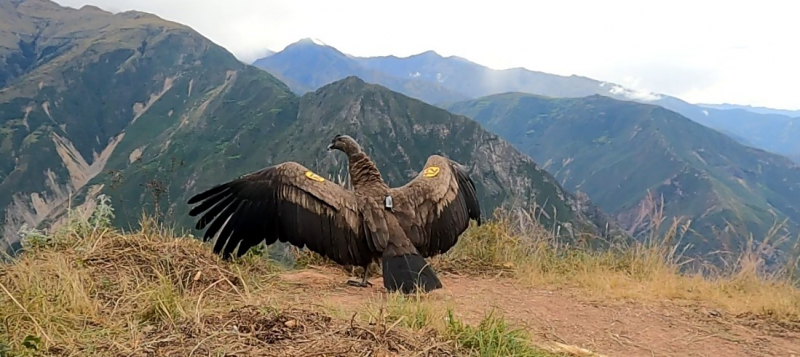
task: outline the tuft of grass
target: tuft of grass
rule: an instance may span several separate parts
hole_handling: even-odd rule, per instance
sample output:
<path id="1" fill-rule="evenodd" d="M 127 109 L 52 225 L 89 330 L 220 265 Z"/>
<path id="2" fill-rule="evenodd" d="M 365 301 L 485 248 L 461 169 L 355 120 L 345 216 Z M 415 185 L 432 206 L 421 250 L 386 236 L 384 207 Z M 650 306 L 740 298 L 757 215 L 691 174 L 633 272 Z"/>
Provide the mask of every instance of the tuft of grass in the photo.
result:
<path id="1" fill-rule="evenodd" d="M 5 324 L 0 329 L 0 339 L 5 340 L 12 350 L 25 350 L 28 336 L 34 336 L 49 348 L 59 350 L 79 345 L 81 349 L 110 348 L 121 341 L 136 341 L 142 338 L 140 328 L 151 326 L 178 326 L 180 322 L 207 311 L 225 307 L 227 302 L 214 299 L 214 295 L 221 295 L 234 302 L 245 302 L 249 299 L 245 279 L 219 260 L 199 241 L 186 237 L 174 238 L 168 230 L 158 227 L 152 219 L 142 220 L 140 231 L 126 235 L 109 227 L 111 214 L 101 197 L 100 207 L 87 219 L 73 219 L 50 236 L 33 231 L 26 240 L 26 252 L 0 271 L 0 318 Z"/>
<path id="2" fill-rule="evenodd" d="M 370 324 L 387 325 L 389 330 L 396 328 L 409 330 L 420 335 L 440 335 L 449 343 L 453 343 L 456 349 L 467 355 L 476 356 L 513 356 L 544 357 L 567 356 L 540 348 L 533 343 L 530 335 L 523 329 L 514 326 L 502 317 L 490 312 L 474 327 L 455 318 L 453 311 L 456 307 L 447 305 L 444 310 L 441 305 L 429 300 L 429 296 L 420 293 L 405 295 L 391 292 L 380 299 L 374 299 L 368 302 L 355 313 Z"/>
<path id="3" fill-rule="evenodd" d="M 503 318 L 495 316 L 493 312 L 484 317 L 477 326 L 466 325 L 455 319 L 451 310 L 447 310 L 447 335 L 456 342 L 457 346 L 471 351 L 480 356 L 505 356 L 538 357 L 560 356 L 563 354 L 556 354 L 533 347 L 530 342 L 531 338 L 526 331 L 512 327 Z"/>
<path id="4" fill-rule="evenodd" d="M 480 226 L 472 225 L 459 239 L 458 243 L 448 253 L 432 258 L 431 262 L 438 271 L 444 271 L 459 274 L 467 273 L 471 274 L 494 273 L 498 271 L 513 271 L 529 263 L 532 257 L 542 255 L 540 250 L 548 247 L 534 242 L 544 242 L 543 238 L 532 235 L 524 236 L 509 233 L 509 222 L 506 216 L 498 215 L 497 220 L 484 223 Z M 535 234 L 547 232 L 543 229 L 529 232 Z"/>
<path id="5" fill-rule="evenodd" d="M 371 322 L 378 321 L 382 321 L 387 324 L 417 331 L 421 331 L 431 329 L 442 331 L 444 330 L 444 316 L 439 309 L 434 306 L 431 302 L 427 300 L 425 295 L 420 293 L 405 295 L 397 293 L 386 294 L 378 299 L 372 299 L 361 307 L 359 312 L 362 318 Z"/>

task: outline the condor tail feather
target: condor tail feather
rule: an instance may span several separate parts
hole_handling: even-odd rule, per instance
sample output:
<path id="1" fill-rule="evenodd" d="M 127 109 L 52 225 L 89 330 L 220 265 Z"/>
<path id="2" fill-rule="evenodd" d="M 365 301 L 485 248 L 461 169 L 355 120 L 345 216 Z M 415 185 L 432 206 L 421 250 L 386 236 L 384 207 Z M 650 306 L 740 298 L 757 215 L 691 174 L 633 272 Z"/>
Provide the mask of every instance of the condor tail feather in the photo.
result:
<path id="1" fill-rule="evenodd" d="M 405 294 L 411 293 L 418 289 L 426 293 L 432 290 L 442 288 L 441 282 L 432 268 L 420 254 L 406 254 L 399 256 L 386 256 L 382 257 L 382 270 L 384 286 L 390 292 L 397 291 L 401 291 Z"/>

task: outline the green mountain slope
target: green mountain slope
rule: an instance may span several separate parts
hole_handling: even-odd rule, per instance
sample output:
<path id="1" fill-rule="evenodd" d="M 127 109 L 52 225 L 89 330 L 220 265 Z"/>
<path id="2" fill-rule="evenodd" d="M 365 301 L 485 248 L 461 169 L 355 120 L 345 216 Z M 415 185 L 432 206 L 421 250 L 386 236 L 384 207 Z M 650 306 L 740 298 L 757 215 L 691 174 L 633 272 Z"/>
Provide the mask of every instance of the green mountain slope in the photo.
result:
<path id="1" fill-rule="evenodd" d="M 177 221 L 188 224 L 185 201 L 193 194 L 214 184 L 269 165 L 288 160 L 298 161 L 322 175 L 336 179 L 346 179 L 346 159 L 324 150 L 331 137 L 339 133 L 346 133 L 356 138 L 375 161 L 387 181 L 394 186 L 400 186 L 416 175 L 430 154 L 441 153 L 468 166 L 475 179 L 484 210 L 488 212 L 506 202 L 527 205 L 534 200 L 544 209 L 544 224 L 574 222 L 582 225 L 581 230 L 599 231 L 606 223 L 603 216 L 590 204 L 586 205 L 561 188 L 549 174 L 497 136 L 482 129 L 478 123 L 376 85 L 370 85 L 355 77 L 347 77 L 297 99 L 288 90 L 278 91 L 265 73 L 249 66 L 246 72 L 235 80 L 227 93 L 218 99 L 219 103 L 190 127 L 171 127 L 146 145 L 155 149 L 142 151 L 142 166 L 128 166 L 124 159 L 127 154 L 122 150 L 119 168 L 111 159 L 108 169 L 120 171 L 114 175 L 122 184 L 110 192 L 128 204 L 136 202 L 152 203 L 151 198 L 141 196 L 143 191 L 138 183 L 155 179 L 166 184 L 160 203 L 161 212 L 173 212 Z M 173 160 L 183 161 L 171 171 Z M 163 149 L 168 136 L 171 144 Z M 123 226 L 132 222 L 119 221 Z"/>
<path id="2" fill-rule="evenodd" d="M 354 77 L 345 78 L 298 98 L 288 86 L 264 71 L 237 61 L 230 53 L 186 27 L 142 13 L 109 14 L 92 8 L 71 10 L 43 0 L 26 0 L 11 9 L 39 24 L 42 33 L 57 33 L 65 48 L 49 60 L 42 60 L 11 76 L 9 84 L 0 91 L 0 206 L 3 210 L 2 228 L 6 239 L 13 243 L 21 225 L 45 227 L 58 223 L 70 207 L 79 211 L 92 207 L 98 194 L 108 194 L 117 210 L 116 225 L 124 227 L 134 224 L 143 210 L 160 212 L 179 228 L 190 226 L 185 199 L 198 191 L 268 165 L 287 160 L 298 161 L 327 177 L 344 177 L 345 158 L 327 153 L 324 148 L 335 133 L 348 133 L 360 140 L 393 186 L 403 184 L 421 168 L 429 154 L 442 153 L 467 165 L 474 176 L 486 215 L 503 202 L 525 204 L 534 199 L 543 209 L 543 223 L 598 233 L 606 230 L 607 219 L 586 198 L 569 194 L 529 158 L 475 122 L 379 86 L 369 85 Z M 80 31 L 52 27 L 72 17 L 85 18 Z"/>
<path id="3" fill-rule="evenodd" d="M 709 109 L 705 110 L 709 115 L 697 120 L 701 124 L 719 130 L 746 145 L 759 148 L 790 157 L 800 155 L 800 140 L 796 140 L 800 135 L 800 118 L 793 118 L 779 114 L 767 113 L 755 113 L 742 109 Z"/>
<path id="4" fill-rule="evenodd" d="M 161 128 L 158 122 L 153 125 L 142 118 L 166 93 L 169 99 L 182 101 L 162 113 L 180 117 L 209 94 L 209 90 L 225 81 L 226 71 L 220 69 L 243 67 L 237 60 L 189 28 L 144 13 L 128 12 L 115 15 L 89 7 L 76 10 L 62 7 L 49 0 L 3 1 L 3 16 L 15 21 L 3 22 L 1 39 L 7 40 L 10 33 L 19 35 L 21 44 L 16 52 L 13 47 L 4 46 L 5 63 L 1 69 L 6 75 L 6 86 L 0 89 L 0 206 L 5 214 L 2 223 L 3 236 L 12 240 L 21 224 L 35 226 L 67 205 L 74 194 L 86 188 L 87 183 L 103 171 L 112 153 L 135 144 L 140 131 L 158 134 Z M 25 66 L 9 65 L 8 58 L 30 58 Z M 176 86 L 182 86 L 184 97 L 172 98 Z M 205 70 L 206 66 L 217 67 L 215 71 Z"/>
<path id="5" fill-rule="evenodd" d="M 691 238 L 697 252 L 708 252 L 718 249 L 738 249 L 743 237 L 750 233 L 757 239 L 763 239 L 775 220 L 787 219 L 790 238 L 795 238 L 800 224 L 800 167 L 784 157 L 744 146 L 716 131 L 700 125 L 676 113 L 657 106 L 616 100 L 598 95 L 574 99 L 554 99 L 519 93 L 506 93 L 451 105 L 450 110 L 475 119 L 532 157 L 554 175 L 565 188 L 584 192 L 605 211 L 614 214 L 622 226 L 634 233 L 646 228 L 640 212 L 653 208 L 647 198 L 648 192 L 664 200 L 664 211 L 669 223 L 670 217 L 682 216 L 692 219 L 691 227 L 697 232 Z M 715 234 L 714 230 L 724 230 L 726 221 L 733 223 L 739 235 Z"/>

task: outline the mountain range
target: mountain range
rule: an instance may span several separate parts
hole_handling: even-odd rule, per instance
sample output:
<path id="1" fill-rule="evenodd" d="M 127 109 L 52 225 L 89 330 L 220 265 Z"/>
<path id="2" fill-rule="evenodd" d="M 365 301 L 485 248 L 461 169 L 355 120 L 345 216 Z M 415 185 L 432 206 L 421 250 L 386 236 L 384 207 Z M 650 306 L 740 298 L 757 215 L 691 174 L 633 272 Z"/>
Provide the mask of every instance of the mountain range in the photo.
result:
<path id="1" fill-rule="evenodd" d="M 456 56 L 444 57 L 431 50 L 411 56 L 355 57 L 316 40 L 304 39 L 269 57 L 255 61 L 254 65 L 296 84 L 293 88 L 298 94 L 316 88 L 332 79 L 355 74 L 375 83 L 388 84 L 398 80 L 415 85 L 397 89 L 410 96 L 477 120 L 486 128 L 507 140 L 555 175 L 565 188 L 585 193 L 633 235 L 647 232 L 648 212 L 655 208 L 653 199 L 663 198 L 665 218 L 683 217 L 691 222 L 686 243 L 693 246 L 692 252 L 703 253 L 721 250 L 738 251 L 750 235 L 762 240 L 775 224 L 786 223 L 775 235 L 795 239 L 800 225 L 800 193 L 798 169 L 792 159 L 800 161 L 800 145 L 797 120 L 775 110 L 725 106 L 717 108 L 692 104 L 671 96 L 628 89 L 619 85 L 579 76 L 561 76 L 519 68 L 495 70 Z M 451 90 L 447 96 L 431 96 L 423 89 L 426 82 L 432 88 Z"/>
<path id="2" fill-rule="evenodd" d="M 669 95 L 634 90 L 617 84 L 574 75 L 563 76 L 517 68 L 495 70 L 456 56 L 444 57 L 432 50 L 406 57 L 389 56 L 369 57 L 358 57 L 342 53 L 333 47 L 310 39 L 303 39 L 270 56 L 257 60 L 253 64 L 284 80 L 298 93 L 304 93 L 337 79 L 352 75 L 358 76 L 369 82 L 381 84 L 410 96 L 444 108 L 455 102 L 501 93 L 518 92 L 557 98 L 572 98 L 589 96 L 597 94 L 617 99 L 657 105 L 676 112 L 703 125 L 723 132 L 743 144 L 794 158 L 800 157 L 800 141 L 794 139 L 800 136 L 800 124 L 790 111 L 724 106 L 718 109 L 708 105 L 695 105 Z"/>
<path id="3" fill-rule="evenodd" d="M 255 61 L 253 65 L 260 68 L 269 68 L 269 72 L 289 85 L 295 93 L 302 94 L 315 90 L 323 86 L 350 76 L 355 76 L 371 83 L 376 83 L 395 91 L 418 99 L 422 99 L 432 103 L 465 100 L 470 98 L 458 93 L 439 84 L 411 77 L 398 77 L 362 66 L 358 61 L 332 47 L 311 39 L 304 39 L 290 45 L 281 51 Z"/>
<path id="4" fill-rule="evenodd" d="M 574 237 L 586 232 L 593 236 L 618 233 L 613 222 L 583 194 L 574 194 L 560 187 L 555 178 L 516 148 L 475 121 L 354 76 L 343 76 L 300 96 L 291 91 L 292 81 L 285 83 L 265 71 L 238 61 L 231 53 L 186 26 L 133 10 L 114 14 L 89 6 L 74 10 L 47 0 L 15 0 L 0 2 L 0 71 L 3 85 L 0 89 L 0 204 L 4 245 L 18 246 L 18 230 L 23 224 L 44 229 L 60 224 L 69 208 L 79 213 L 92 208 L 100 194 L 108 195 L 116 209 L 115 226 L 126 228 L 135 224 L 142 211 L 157 212 L 179 228 L 192 227 L 185 199 L 203 189 L 272 164 L 288 160 L 297 161 L 325 177 L 346 182 L 346 158 L 326 152 L 325 146 L 336 133 L 348 134 L 358 139 L 375 161 L 389 185 L 398 186 L 415 176 L 429 154 L 440 153 L 465 165 L 474 178 L 485 214 L 502 205 L 535 206 L 542 223 Z M 402 88 L 414 88 L 410 81 Z"/>
<path id="5" fill-rule="evenodd" d="M 688 217 L 695 232 L 688 241 L 700 255 L 721 249 L 737 250 L 749 234 L 760 240 L 777 219 L 788 222 L 781 235 L 796 235 L 800 226 L 799 167 L 785 157 L 757 148 L 766 145 L 792 152 L 797 144 L 790 139 L 795 119 L 776 113 L 757 113 L 745 108 L 719 109 L 697 106 L 672 97 L 629 90 L 617 85 L 578 76 L 560 76 L 523 69 L 493 70 L 458 57 L 443 57 L 432 51 L 409 57 L 356 58 L 308 38 L 248 65 L 187 26 L 135 11 L 113 14 L 88 5 L 80 9 L 65 8 L 47 0 L 14 0 L 0 3 L 0 204 L 5 245 L 17 246 L 18 230 L 23 224 L 43 228 L 59 224 L 69 207 L 81 211 L 92 208 L 99 194 L 108 194 L 117 210 L 115 226 L 133 226 L 142 211 L 157 212 L 180 228 L 192 227 L 185 202 L 189 196 L 212 185 L 281 161 L 294 160 L 331 179 L 347 182 L 344 158 L 324 151 L 333 134 L 349 133 L 362 143 L 390 185 L 400 186 L 416 174 L 429 154 L 440 153 L 464 164 L 474 176 L 485 214 L 502 205 L 534 206 L 543 224 L 557 227 L 568 235 L 623 236 L 643 233 L 653 197 L 664 198 L 666 217 Z"/>
<path id="6" fill-rule="evenodd" d="M 724 110 L 739 109 L 745 110 L 753 113 L 764 114 L 775 114 L 795 118 L 800 118 L 800 110 L 791 110 L 777 109 L 765 107 L 758 106 L 744 105 L 739 105 L 726 103 L 720 104 L 712 104 L 698 103 L 697 105 L 708 108 Z"/>
<path id="7" fill-rule="evenodd" d="M 668 222 L 677 217 L 692 219 L 686 241 L 695 246 L 687 253 L 699 253 L 723 250 L 739 251 L 749 235 L 760 238 L 767 237 L 774 223 L 788 222 L 776 235 L 794 238 L 800 225 L 800 166 L 785 157 L 743 145 L 723 134 L 659 106 L 619 100 L 599 95 L 577 98 L 556 99 L 521 93 L 504 93 L 450 105 L 449 110 L 478 120 L 484 127 L 498 134 L 539 163 L 556 177 L 567 190 L 587 192 L 588 196 L 634 235 L 647 231 L 649 221 L 644 213 L 652 212 L 654 203 L 664 198 L 663 213 Z M 733 231 L 722 234 L 728 223 L 732 224 Z"/>

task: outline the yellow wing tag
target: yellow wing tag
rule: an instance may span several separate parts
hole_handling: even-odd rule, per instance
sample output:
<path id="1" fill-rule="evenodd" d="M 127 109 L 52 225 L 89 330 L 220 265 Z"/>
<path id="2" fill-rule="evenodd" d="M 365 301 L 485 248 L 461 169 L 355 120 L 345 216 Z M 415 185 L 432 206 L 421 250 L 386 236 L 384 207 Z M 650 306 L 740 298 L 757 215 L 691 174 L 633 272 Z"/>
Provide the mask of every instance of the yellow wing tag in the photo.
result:
<path id="1" fill-rule="evenodd" d="M 434 177 L 438 175 L 440 171 L 440 168 L 436 166 L 431 166 L 426 168 L 423 172 L 423 176 L 426 177 L 430 178 Z"/>
<path id="2" fill-rule="evenodd" d="M 306 177 L 312 180 L 320 182 L 323 182 L 325 179 L 318 175 L 310 171 L 306 171 L 305 174 Z"/>

